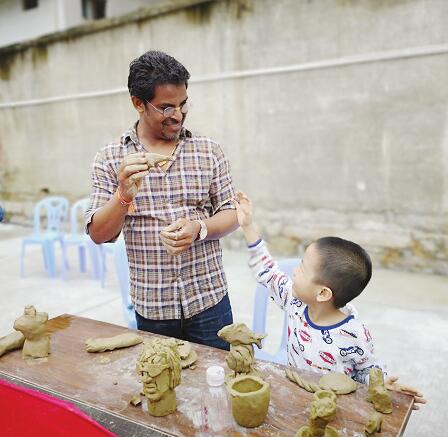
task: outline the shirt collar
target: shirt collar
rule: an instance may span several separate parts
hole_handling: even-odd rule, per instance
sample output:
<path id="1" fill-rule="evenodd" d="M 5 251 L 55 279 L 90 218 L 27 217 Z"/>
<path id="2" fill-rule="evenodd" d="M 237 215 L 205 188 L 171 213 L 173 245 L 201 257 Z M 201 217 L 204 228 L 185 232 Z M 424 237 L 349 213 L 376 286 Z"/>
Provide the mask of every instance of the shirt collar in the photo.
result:
<path id="1" fill-rule="evenodd" d="M 135 144 L 135 146 L 140 147 L 141 147 L 141 144 L 137 136 L 137 127 L 138 121 L 137 121 L 122 135 L 121 139 L 121 143 L 124 144 L 128 143 L 129 141 Z M 182 127 L 182 128 L 179 139 L 181 140 L 185 140 L 187 138 L 192 138 L 192 134 L 189 130 L 184 127 Z"/>

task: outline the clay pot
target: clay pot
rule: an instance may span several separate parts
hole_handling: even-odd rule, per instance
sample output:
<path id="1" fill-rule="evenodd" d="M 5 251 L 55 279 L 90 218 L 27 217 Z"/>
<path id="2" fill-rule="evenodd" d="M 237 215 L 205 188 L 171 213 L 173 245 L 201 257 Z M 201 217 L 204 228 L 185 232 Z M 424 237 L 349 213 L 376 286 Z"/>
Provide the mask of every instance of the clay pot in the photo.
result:
<path id="1" fill-rule="evenodd" d="M 264 421 L 267 415 L 270 398 L 270 385 L 257 376 L 242 375 L 231 381 L 228 386 L 231 398 L 232 410 L 233 417 L 238 424 L 245 427 L 252 428 L 261 425 Z"/>
<path id="2" fill-rule="evenodd" d="M 328 390 L 319 390 L 315 392 L 314 395 L 315 400 L 319 400 L 322 399 L 327 398 L 336 403 L 337 397 L 332 391 Z"/>

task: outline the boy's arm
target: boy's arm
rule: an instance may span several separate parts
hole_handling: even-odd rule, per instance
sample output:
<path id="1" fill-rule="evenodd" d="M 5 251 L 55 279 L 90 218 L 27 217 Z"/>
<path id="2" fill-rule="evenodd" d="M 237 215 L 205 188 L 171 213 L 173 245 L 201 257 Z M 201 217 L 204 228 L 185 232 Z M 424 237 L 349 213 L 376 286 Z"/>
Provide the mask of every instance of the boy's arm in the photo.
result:
<path id="1" fill-rule="evenodd" d="M 260 236 L 252 220 L 252 206 L 250 201 L 246 195 L 242 192 L 238 192 L 232 201 L 237 211 L 237 216 L 239 224 L 243 230 L 248 247 L 249 253 L 249 265 L 256 280 L 261 284 L 268 288 L 273 299 L 277 305 L 284 309 L 288 302 L 291 296 L 292 282 L 288 275 L 281 271 L 278 265 L 273 259 Z"/>

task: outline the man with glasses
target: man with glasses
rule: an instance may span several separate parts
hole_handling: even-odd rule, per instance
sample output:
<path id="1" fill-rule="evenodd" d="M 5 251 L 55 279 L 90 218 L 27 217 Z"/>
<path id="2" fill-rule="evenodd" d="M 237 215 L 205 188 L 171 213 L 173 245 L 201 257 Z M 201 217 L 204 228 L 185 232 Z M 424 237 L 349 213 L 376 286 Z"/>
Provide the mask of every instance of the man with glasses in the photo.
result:
<path id="1" fill-rule="evenodd" d="M 219 239 L 239 227 L 232 201 L 234 191 L 228 162 L 220 146 L 209 138 L 195 136 L 183 126 L 189 107 L 187 89 L 190 75 L 183 65 L 166 53 L 150 51 L 131 62 L 128 80 L 129 94 L 140 119 L 123 134 L 120 141 L 106 146 L 96 155 L 93 166 L 91 203 L 86 215 L 86 227 L 93 241 L 101 243 L 114 241 L 123 229 L 130 269 L 130 293 L 135 309 L 138 329 L 226 349 L 229 345 L 216 335 L 219 330 L 233 321 L 222 262 Z M 149 169 L 147 152 L 169 156 L 170 160 Z"/>

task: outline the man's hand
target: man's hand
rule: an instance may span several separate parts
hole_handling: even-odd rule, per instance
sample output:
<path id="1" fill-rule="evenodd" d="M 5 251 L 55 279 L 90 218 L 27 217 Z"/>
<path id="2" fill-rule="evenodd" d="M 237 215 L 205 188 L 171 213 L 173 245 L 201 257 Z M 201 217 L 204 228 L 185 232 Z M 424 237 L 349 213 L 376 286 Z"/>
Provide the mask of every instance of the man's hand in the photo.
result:
<path id="1" fill-rule="evenodd" d="M 419 405 L 415 404 L 425 404 L 428 402 L 424 399 L 423 395 L 414 388 L 410 386 L 401 385 L 397 383 L 398 377 L 392 376 L 385 380 L 385 387 L 389 390 L 391 390 L 399 392 L 410 395 L 414 397 L 414 401 L 413 410 L 419 410 Z"/>
<path id="2" fill-rule="evenodd" d="M 120 166 L 118 173 L 119 192 L 126 201 L 131 201 L 136 195 L 142 183 L 144 177 L 149 173 L 147 160 L 143 151 L 138 153 L 135 153 L 125 156 Z"/>
<path id="3" fill-rule="evenodd" d="M 245 193 L 241 192 L 242 191 L 237 191 L 235 197 L 231 201 L 235 207 L 237 211 L 237 217 L 239 225 L 244 229 L 252 224 L 252 205 L 250 200 Z"/>
<path id="4" fill-rule="evenodd" d="M 181 218 L 163 229 L 160 234 L 161 241 L 170 255 L 177 255 L 189 249 L 190 247 L 197 238 L 200 231 L 200 225 L 198 222 L 189 220 L 185 218 Z"/>

